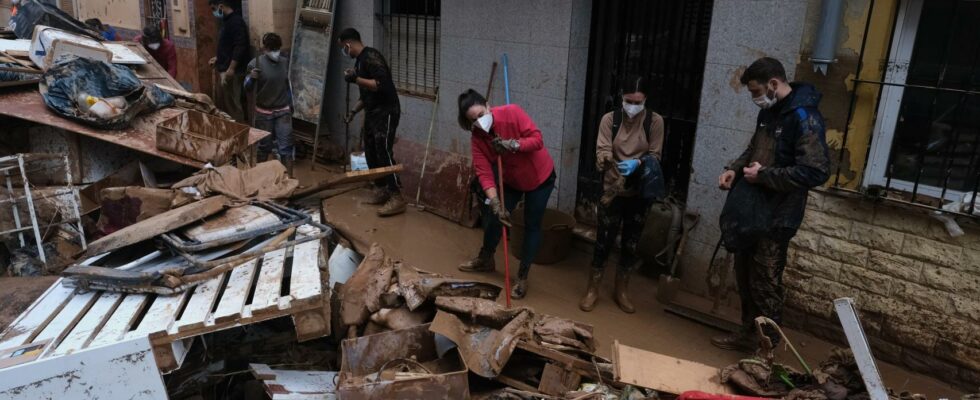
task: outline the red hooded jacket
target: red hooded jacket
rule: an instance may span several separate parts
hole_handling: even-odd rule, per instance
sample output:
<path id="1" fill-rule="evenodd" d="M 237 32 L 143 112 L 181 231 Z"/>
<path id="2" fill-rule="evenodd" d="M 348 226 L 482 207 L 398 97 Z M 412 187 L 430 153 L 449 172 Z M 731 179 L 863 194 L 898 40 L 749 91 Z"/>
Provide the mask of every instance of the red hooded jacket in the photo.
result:
<path id="1" fill-rule="evenodd" d="M 523 109 L 516 105 L 511 104 L 492 108 L 493 121 L 490 135 L 478 129 L 472 133 L 471 142 L 473 168 L 484 191 L 496 185 L 491 166 L 496 166 L 498 154 L 493 148 L 491 143 L 495 135 L 505 139 L 516 139 L 521 144 L 518 152 L 502 154 L 504 185 L 520 191 L 531 191 L 547 180 L 554 170 L 554 162 L 544 145 L 541 132 Z"/>

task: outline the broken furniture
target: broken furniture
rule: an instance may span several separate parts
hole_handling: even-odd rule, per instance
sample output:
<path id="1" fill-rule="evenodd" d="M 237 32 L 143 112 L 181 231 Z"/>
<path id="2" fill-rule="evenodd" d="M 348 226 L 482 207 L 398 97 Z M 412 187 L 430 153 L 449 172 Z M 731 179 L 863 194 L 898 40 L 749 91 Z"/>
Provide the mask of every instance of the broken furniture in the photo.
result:
<path id="1" fill-rule="evenodd" d="M 338 382 L 338 394 L 341 399 L 463 399 L 469 397 L 469 389 L 467 368 L 458 351 L 450 349 L 440 355 L 437 335 L 429 330 L 429 323 L 406 329 L 386 332 L 342 341 L 342 362 Z"/>
<path id="2" fill-rule="evenodd" d="M 150 337 L 158 367 L 164 373 L 180 367 L 193 338 L 204 334 L 286 316 L 292 317 L 298 340 L 303 341 L 328 335 L 330 331 L 330 308 L 321 283 L 325 278 L 320 273 L 321 240 L 313 240 L 268 253 L 260 258 L 246 261 L 179 294 L 163 295 L 136 293 L 121 293 L 98 290 L 86 291 L 66 285 L 67 279 L 59 280 L 41 296 L 0 335 L 0 350 L 49 340 L 37 362 L 60 357 L 90 348 L 132 339 Z"/>
<path id="3" fill-rule="evenodd" d="M 17 154 L 0 158 L 0 169 L 3 173 L 5 182 L 6 198 L 0 199 L 0 204 L 10 203 L 14 228 L 0 232 L 0 235 L 17 234 L 21 248 L 28 246 L 24 232 L 32 232 L 38 256 L 42 264 L 47 264 L 43 240 L 52 227 L 70 225 L 82 249 L 87 248 L 79 210 L 79 192 L 72 184 L 71 170 L 68 157 L 62 155 L 33 153 L 31 154 Z M 62 166 L 64 173 L 64 186 L 48 194 L 39 196 L 33 194 L 32 189 L 35 185 L 29 181 L 29 172 L 38 172 L 51 173 L 51 167 Z M 54 207 L 57 211 L 50 221 L 39 221 L 36 202 L 43 200 L 52 202 L 54 198 L 62 198 L 67 207 Z M 21 210 L 26 210 L 29 226 L 23 223 Z M 23 187 L 23 193 L 14 194 L 14 180 L 18 188 Z"/>
<path id="4" fill-rule="evenodd" d="M 335 381 L 339 372 L 325 371 L 307 371 L 274 369 L 264 364 L 250 364 L 249 367 L 254 377 L 261 381 L 266 394 L 272 400 L 336 400 L 336 388 Z"/>

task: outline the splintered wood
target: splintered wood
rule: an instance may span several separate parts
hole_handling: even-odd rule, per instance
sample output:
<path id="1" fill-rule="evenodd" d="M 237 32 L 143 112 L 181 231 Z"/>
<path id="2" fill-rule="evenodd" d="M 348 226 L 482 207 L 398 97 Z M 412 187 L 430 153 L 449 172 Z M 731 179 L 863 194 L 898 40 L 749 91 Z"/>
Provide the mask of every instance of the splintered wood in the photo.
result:
<path id="1" fill-rule="evenodd" d="M 320 283 L 321 240 L 314 240 L 288 248 L 271 252 L 261 257 L 241 264 L 180 294 L 172 295 L 131 294 L 98 291 L 83 292 L 67 286 L 59 279 L 0 335 L 0 351 L 28 344 L 50 341 L 44 344 L 40 359 L 66 356 L 85 349 L 148 337 L 154 346 L 160 368 L 166 371 L 177 367 L 182 356 L 176 353 L 185 347 L 184 339 L 221 330 L 285 316 L 292 317 L 296 326 L 297 338 L 301 341 L 329 335 L 330 310 Z"/>

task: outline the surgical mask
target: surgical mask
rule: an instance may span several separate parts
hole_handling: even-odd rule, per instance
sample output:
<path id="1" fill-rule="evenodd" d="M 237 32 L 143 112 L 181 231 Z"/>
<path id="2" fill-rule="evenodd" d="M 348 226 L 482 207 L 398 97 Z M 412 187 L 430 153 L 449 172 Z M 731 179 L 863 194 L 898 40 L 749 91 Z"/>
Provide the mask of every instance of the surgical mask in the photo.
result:
<path id="1" fill-rule="evenodd" d="M 489 133 L 493 123 L 493 118 L 492 113 L 488 112 L 486 114 L 480 117 L 476 121 L 478 125 L 484 132 Z"/>
<path id="2" fill-rule="evenodd" d="M 279 61 L 280 53 L 280 51 L 270 51 L 266 53 L 271 60 L 277 62 Z"/>
<path id="3" fill-rule="evenodd" d="M 763 95 L 756 97 L 752 99 L 754 103 L 762 109 L 768 109 L 774 105 L 778 100 L 775 95 L 774 90 L 771 98 L 769 95 L 768 85 L 767 90 Z"/>
<path id="4" fill-rule="evenodd" d="M 631 104 L 624 101 L 622 105 L 624 110 L 630 119 L 639 114 L 644 109 L 645 101 L 638 104 Z"/>
<path id="5" fill-rule="evenodd" d="M 223 17 L 223 12 L 219 9 L 215 9 L 213 12 L 213 16 L 217 18 L 219 18 Z"/>
<path id="6" fill-rule="evenodd" d="M 354 57 L 350 54 L 350 44 L 346 45 L 342 48 L 342 53 L 346 56 L 352 58 Z"/>
<path id="7" fill-rule="evenodd" d="M 156 50 L 160 48 L 161 44 L 162 43 L 151 43 L 147 44 L 147 47 L 152 50 Z"/>

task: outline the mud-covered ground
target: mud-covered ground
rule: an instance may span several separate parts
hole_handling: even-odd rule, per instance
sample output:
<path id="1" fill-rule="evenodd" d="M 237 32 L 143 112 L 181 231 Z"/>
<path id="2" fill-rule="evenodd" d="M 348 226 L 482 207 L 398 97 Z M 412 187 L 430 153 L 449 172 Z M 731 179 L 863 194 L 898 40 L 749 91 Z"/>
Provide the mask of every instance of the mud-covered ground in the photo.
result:
<path id="1" fill-rule="evenodd" d="M 53 283 L 59 277 L 53 276 L 43 276 L 39 277 L 0 277 L 0 331 L 4 330 L 7 326 Z"/>

